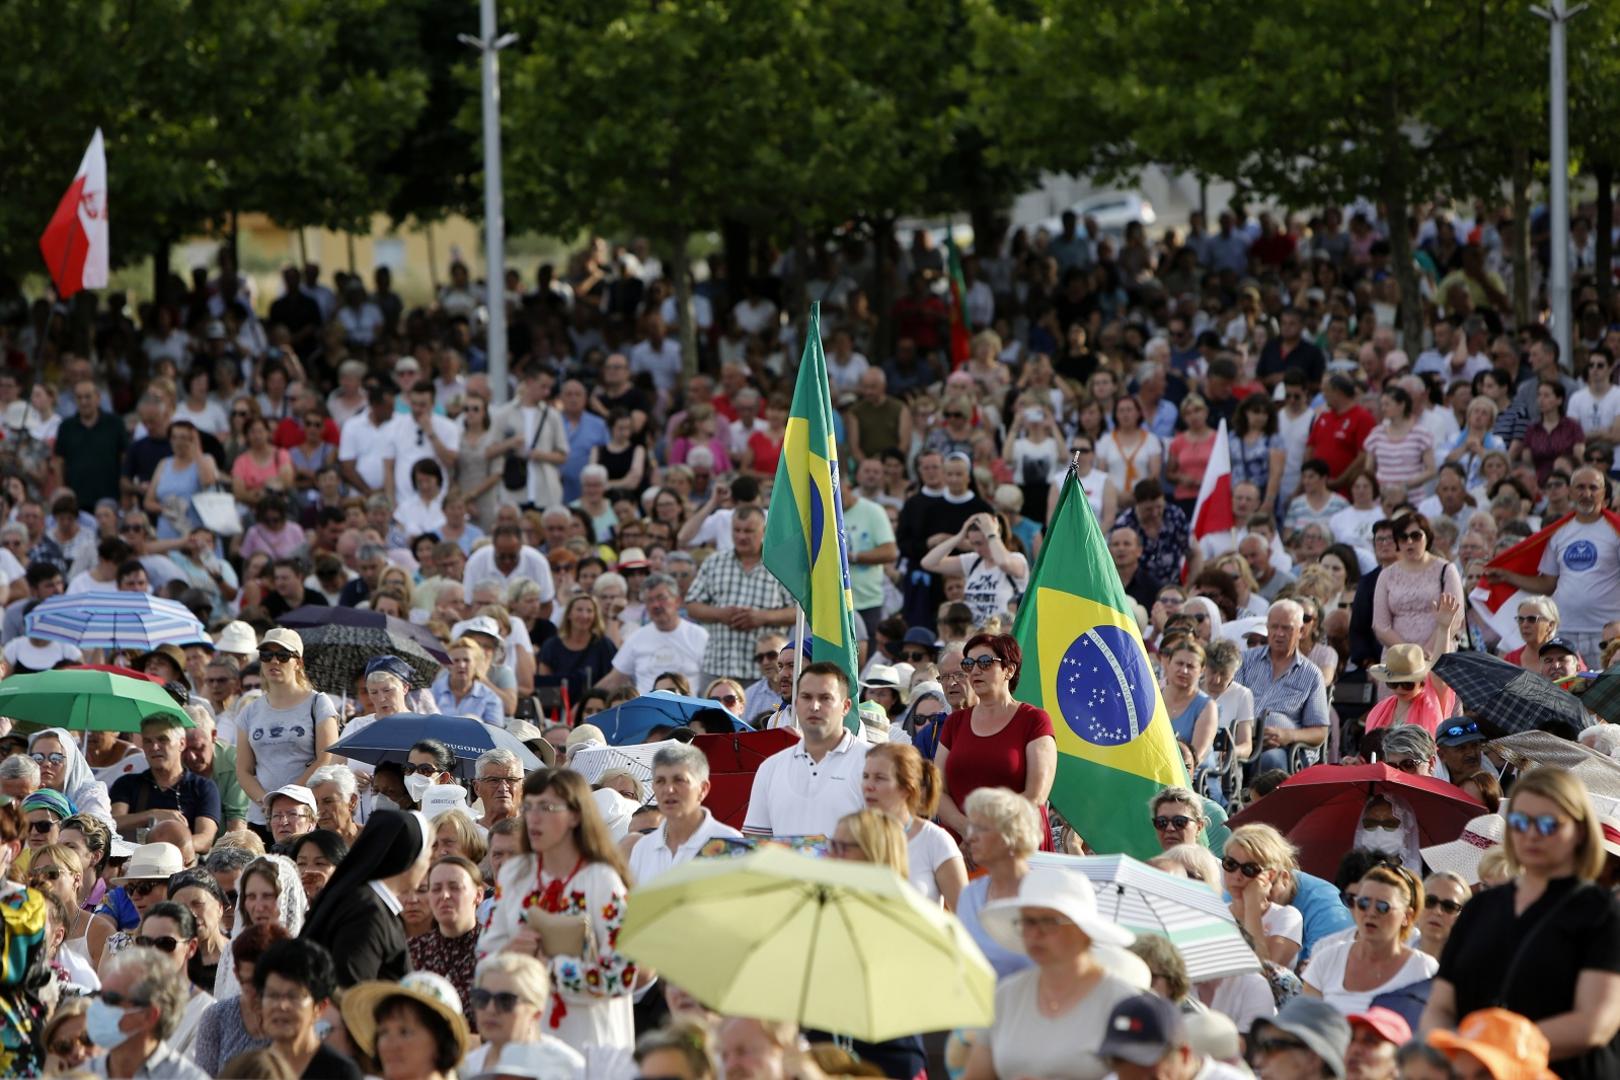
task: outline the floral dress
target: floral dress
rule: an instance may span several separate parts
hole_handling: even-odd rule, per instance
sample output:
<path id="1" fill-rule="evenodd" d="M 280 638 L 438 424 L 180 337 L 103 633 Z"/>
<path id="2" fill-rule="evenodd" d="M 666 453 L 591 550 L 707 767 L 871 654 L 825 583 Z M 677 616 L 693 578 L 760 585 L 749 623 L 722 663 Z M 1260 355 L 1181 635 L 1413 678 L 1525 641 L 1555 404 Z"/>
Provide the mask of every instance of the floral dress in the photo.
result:
<path id="1" fill-rule="evenodd" d="M 44 940 L 46 905 L 42 894 L 12 882 L 0 883 L 0 1077 L 32 1077 L 40 1074 L 43 1046 L 37 1035 L 47 1016 L 38 989 L 49 980 Z"/>
<path id="2" fill-rule="evenodd" d="M 531 908 L 559 914 L 588 916 L 590 923 L 585 956 L 554 956 L 549 958 L 553 996 L 543 1021 L 544 1031 L 582 1052 L 588 1046 L 606 1046 L 630 1051 L 634 1045 L 633 990 L 636 977 L 635 964 L 615 950 L 625 910 L 627 886 L 609 863 L 579 863 L 569 874 L 555 878 L 542 871 L 534 854 L 510 858 L 500 873 L 489 924 L 479 941 L 479 959 L 502 951 L 524 922 L 524 913 Z"/>

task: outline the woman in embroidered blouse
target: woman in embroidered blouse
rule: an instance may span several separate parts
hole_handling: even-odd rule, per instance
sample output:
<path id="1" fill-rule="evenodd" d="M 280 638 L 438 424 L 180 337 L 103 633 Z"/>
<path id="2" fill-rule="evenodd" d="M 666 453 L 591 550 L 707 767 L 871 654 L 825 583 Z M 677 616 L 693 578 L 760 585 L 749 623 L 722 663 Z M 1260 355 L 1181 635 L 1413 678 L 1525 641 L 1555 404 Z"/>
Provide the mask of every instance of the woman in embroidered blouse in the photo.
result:
<path id="1" fill-rule="evenodd" d="M 628 1050 L 634 1046 L 633 1001 L 636 968 L 614 949 L 625 908 L 629 873 L 592 798 L 589 785 L 581 775 L 560 768 L 533 772 L 524 783 L 522 810 L 524 829 L 519 834 L 521 854 L 511 856 L 500 869 L 492 918 L 479 943 L 480 958 L 505 951 L 534 956 L 550 969 L 554 993 L 542 1030 L 580 1050 L 593 1044 Z M 530 908 L 557 914 L 588 917 L 587 956 L 545 956 L 540 936 L 525 917 Z"/>

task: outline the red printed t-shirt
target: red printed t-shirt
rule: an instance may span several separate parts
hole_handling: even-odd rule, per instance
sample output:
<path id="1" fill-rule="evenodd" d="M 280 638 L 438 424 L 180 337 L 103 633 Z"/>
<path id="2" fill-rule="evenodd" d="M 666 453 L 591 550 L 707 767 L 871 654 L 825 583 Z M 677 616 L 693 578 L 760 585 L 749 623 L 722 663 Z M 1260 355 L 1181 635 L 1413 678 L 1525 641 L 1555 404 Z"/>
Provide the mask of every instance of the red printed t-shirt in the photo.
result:
<path id="1" fill-rule="evenodd" d="M 1307 441 L 1308 454 L 1325 462 L 1329 467 L 1331 476 L 1341 476 L 1358 457 L 1368 434 L 1377 426 L 1376 420 L 1366 408 L 1358 404 L 1341 414 L 1328 410 L 1319 415 L 1312 424 Z"/>
<path id="2" fill-rule="evenodd" d="M 972 730 L 971 709 L 953 711 L 946 719 L 939 741 L 948 750 L 944 778 L 945 790 L 959 808 L 964 807 L 967 796 L 983 787 L 1002 787 L 1021 794 L 1025 790 L 1028 761 L 1027 745 L 1036 738 L 1056 736 L 1047 711 L 1021 702 L 1005 727 L 994 735 L 980 736 Z M 1040 808 L 1042 823 L 1042 850 L 1050 850 L 1050 837 L 1045 806 Z"/>

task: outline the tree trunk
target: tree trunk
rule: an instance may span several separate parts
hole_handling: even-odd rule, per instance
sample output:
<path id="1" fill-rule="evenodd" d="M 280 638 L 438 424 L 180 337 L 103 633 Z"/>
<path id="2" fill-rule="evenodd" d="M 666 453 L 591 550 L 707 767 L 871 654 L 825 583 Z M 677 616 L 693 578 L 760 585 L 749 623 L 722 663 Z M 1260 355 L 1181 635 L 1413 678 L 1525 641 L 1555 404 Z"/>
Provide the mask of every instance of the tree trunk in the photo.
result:
<path id="1" fill-rule="evenodd" d="M 153 283 L 152 296 L 154 305 L 164 306 L 176 302 L 169 294 L 169 278 L 172 272 L 171 247 L 167 236 L 157 244 L 153 254 Z"/>
<path id="2" fill-rule="evenodd" d="M 793 271 L 785 285 L 784 302 L 793 324 L 802 331 L 797 335 L 802 346 L 804 338 L 803 330 L 808 326 L 809 302 L 823 298 L 809 295 L 808 284 L 813 270 L 809 233 L 802 220 L 795 219 L 792 230 L 794 256 L 792 261 Z"/>
<path id="3" fill-rule="evenodd" d="M 1612 232 L 1614 213 L 1613 193 L 1614 169 L 1611 164 L 1601 164 L 1594 167 L 1597 189 L 1597 208 L 1596 265 L 1594 269 L 1600 305 L 1604 308 L 1605 321 L 1609 321 L 1614 291 L 1614 285 L 1612 269 Z"/>
<path id="4" fill-rule="evenodd" d="M 238 212 L 234 207 L 230 211 L 227 242 L 232 264 L 236 271 L 240 276 Z"/>
<path id="5" fill-rule="evenodd" d="M 1515 326 L 1524 327 L 1533 321 L 1531 307 L 1530 206 L 1528 195 L 1530 168 L 1528 152 L 1523 142 L 1515 144 L 1513 156 L 1512 194 L 1512 211 L 1515 224 L 1513 249 L 1510 256 L 1514 280 L 1513 297 Z"/>
<path id="6" fill-rule="evenodd" d="M 717 321 L 721 321 L 742 297 L 742 286 L 752 275 L 752 239 L 750 226 L 746 222 L 728 218 L 722 225 L 722 235 L 726 277 L 719 295 L 710 299 L 716 304 L 715 313 Z"/>
<path id="7" fill-rule="evenodd" d="M 675 282 L 678 328 L 678 339 L 681 345 L 683 375 L 687 380 L 697 373 L 699 357 L 695 323 L 693 313 L 689 245 L 689 234 L 684 230 L 676 230 L 669 239 L 670 253 L 670 264 L 673 271 Z"/>
<path id="8" fill-rule="evenodd" d="M 1383 195 L 1390 232 L 1391 259 L 1401 295 L 1398 328 L 1402 337 L 1401 348 L 1410 356 L 1416 356 L 1423 348 L 1423 301 L 1413 257 L 1412 239 L 1408 221 L 1409 203 L 1404 184 L 1394 176 L 1386 176 Z"/>
<path id="9" fill-rule="evenodd" d="M 890 264 L 890 243 L 895 220 L 887 215 L 873 220 L 873 265 L 872 306 L 878 321 L 875 337 L 882 350 L 882 360 L 873 359 L 878 363 L 884 362 L 893 355 L 895 343 L 892 338 L 891 310 L 893 302 L 892 289 L 893 270 Z"/>

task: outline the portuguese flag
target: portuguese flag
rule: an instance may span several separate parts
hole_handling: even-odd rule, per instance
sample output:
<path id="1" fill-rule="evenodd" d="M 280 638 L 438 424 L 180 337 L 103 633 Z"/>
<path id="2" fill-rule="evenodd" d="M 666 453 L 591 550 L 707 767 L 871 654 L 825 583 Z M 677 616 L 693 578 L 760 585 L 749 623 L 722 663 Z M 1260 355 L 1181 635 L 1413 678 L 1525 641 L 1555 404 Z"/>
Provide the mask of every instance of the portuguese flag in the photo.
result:
<path id="1" fill-rule="evenodd" d="M 958 368 L 968 361 L 971 351 L 971 326 L 966 307 L 966 286 L 959 250 L 953 238 L 948 235 L 947 240 L 949 282 L 951 294 L 949 305 L 949 350 L 952 369 Z"/>
<path id="2" fill-rule="evenodd" d="M 1127 596 L 1073 468 L 1067 474 L 1012 632 L 1023 652 L 1023 666 L 1015 698 L 1046 710 L 1052 721 L 1058 749 L 1058 765 L 1051 803 L 1098 854 L 1123 853 L 1146 859 L 1161 850 L 1149 819 L 1148 800 L 1165 785 L 1189 784 L 1172 728 Z"/>

